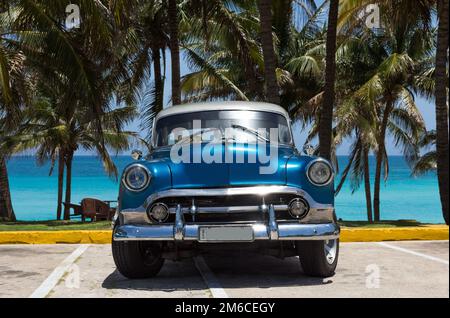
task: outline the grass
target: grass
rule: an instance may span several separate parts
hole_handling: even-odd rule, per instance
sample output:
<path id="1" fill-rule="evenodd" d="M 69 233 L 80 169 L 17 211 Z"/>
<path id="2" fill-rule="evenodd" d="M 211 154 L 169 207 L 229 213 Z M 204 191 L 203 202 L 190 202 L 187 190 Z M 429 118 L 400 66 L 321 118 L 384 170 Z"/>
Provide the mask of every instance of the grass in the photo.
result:
<path id="1" fill-rule="evenodd" d="M 72 230 L 107 230 L 111 229 L 111 221 L 88 222 L 74 221 L 18 221 L 16 222 L 0 222 L 0 232 L 9 231 L 49 231 Z"/>
<path id="2" fill-rule="evenodd" d="M 75 221 L 28 221 L 6 222 L 0 222 L 0 232 L 9 231 L 49 231 L 72 230 L 107 230 L 111 229 L 111 221 L 87 222 Z M 390 220 L 373 223 L 369 223 L 366 221 L 344 221 L 340 220 L 338 223 L 342 226 L 350 228 L 388 228 L 411 227 L 419 227 L 429 225 L 427 224 L 421 223 L 414 220 Z"/>

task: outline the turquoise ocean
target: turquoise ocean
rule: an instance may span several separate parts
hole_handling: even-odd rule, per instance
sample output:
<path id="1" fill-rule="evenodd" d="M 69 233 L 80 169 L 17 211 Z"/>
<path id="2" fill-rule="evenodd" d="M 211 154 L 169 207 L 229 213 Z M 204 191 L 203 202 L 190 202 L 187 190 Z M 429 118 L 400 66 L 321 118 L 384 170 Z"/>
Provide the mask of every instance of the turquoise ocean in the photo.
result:
<path id="1" fill-rule="evenodd" d="M 399 219 L 414 219 L 418 221 L 430 223 L 443 223 L 440 206 L 436 174 L 432 173 L 419 177 L 412 177 L 410 169 L 402 157 L 394 156 L 389 158 L 390 164 L 390 172 L 388 181 L 382 186 L 381 197 L 382 219 L 388 220 Z M 50 165 L 38 166 L 34 157 L 30 156 L 15 156 L 10 159 L 7 166 L 8 170 L 14 210 L 19 220 L 50 220 L 56 218 L 57 186 L 56 168 L 52 176 L 48 176 Z M 114 178 L 110 178 L 104 173 L 102 165 L 99 159 L 93 156 L 76 156 L 73 166 L 72 202 L 78 202 L 85 197 L 94 197 L 104 200 L 116 200 L 118 192 L 118 183 Z M 345 220 L 366 220 L 365 203 L 365 197 L 363 187 L 353 194 L 348 181 L 336 199 L 336 211 L 338 218 Z M 128 156 L 116 156 L 114 160 L 120 172 L 132 159 Z M 342 170 L 347 160 L 347 156 L 340 156 L 339 161 Z M 371 158 L 372 173 L 374 169 L 373 157 Z"/>

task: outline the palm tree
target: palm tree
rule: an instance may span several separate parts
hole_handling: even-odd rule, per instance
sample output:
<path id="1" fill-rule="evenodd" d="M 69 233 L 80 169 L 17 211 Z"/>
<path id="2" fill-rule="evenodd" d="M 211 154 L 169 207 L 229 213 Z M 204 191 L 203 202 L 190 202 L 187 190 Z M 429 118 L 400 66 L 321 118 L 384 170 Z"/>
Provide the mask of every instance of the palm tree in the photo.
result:
<path id="1" fill-rule="evenodd" d="M 33 74 L 32 79 L 35 83 L 48 83 L 45 96 L 51 99 L 58 115 L 57 120 L 63 118 L 68 121 L 81 111 L 90 119 L 91 132 L 95 133 L 100 147 L 106 149 L 101 118 L 113 97 L 118 103 L 130 104 L 135 97 L 136 88 L 129 80 L 130 75 L 127 66 L 130 62 L 128 50 L 133 52 L 135 46 L 133 33 L 127 15 L 132 7 L 126 7 L 124 0 L 106 4 L 99 1 L 95 2 L 79 0 L 85 14 L 81 28 L 77 30 L 67 30 L 59 22 L 65 18 L 65 7 L 68 3 L 24 0 L 15 0 L 8 3 L 8 17 L 15 17 L 8 24 L 7 43 L 13 47 L 21 49 L 27 58 L 27 74 Z M 52 161 L 52 167 L 58 157 L 58 203 L 57 216 L 61 215 L 62 185 L 62 176 L 64 172 L 64 166 L 71 167 L 73 148 L 67 147 L 57 147 L 43 152 L 42 156 L 48 156 Z M 70 198 L 70 182 L 66 188 L 66 194 Z"/>
<path id="2" fill-rule="evenodd" d="M 449 178 L 449 151 L 448 98 L 448 78 L 447 74 L 448 60 L 448 51 L 449 45 L 448 41 L 449 33 L 449 5 L 448 0 L 438 0 L 438 34 L 436 54 L 435 85 L 436 113 L 436 141 L 437 163 L 437 171 L 442 209 L 444 219 L 447 225 L 449 224 L 449 186 L 448 182 Z"/>
<path id="3" fill-rule="evenodd" d="M 422 135 L 419 143 L 419 147 L 423 148 L 428 150 L 428 148 L 433 147 L 433 148 L 420 156 L 416 161 L 413 168 L 412 175 L 417 176 L 422 175 L 428 172 L 437 170 L 437 153 L 435 148 L 436 144 L 436 131 L 427 131 Z"/>
<path id="4" fill-rule="evenodd" d="M 177 0 L 168 0 L 168 13 L 170 33 L 170 42 L 171 58 L 172 80 L 172 101 L 173 105 L 181 104 L 180 71 L 180 57 L 179 46 L 178 25 L 179 21 L 178 16 Z"/>
<path id="5" fill-rule="evenodd" d="M 15 215 L 12 204 L 6 162 L 7 158 L 4 153 L 3 149 L 0 148 L 0 221 L 6 220 L 15 221 Z M 3 79 L 0 94 L 2 99 L 0 102 L 0 142 L 3 138 L 3 131 L 11 124 L 8 118 L 9 116 L 5 114 L 5 104 L 10 103 L 11 94 L 10 96 L 9 69 L 9 61 L 6 60 L 1 47 L 0 48 L 0 58 L 2 61 L 0 64 L 0 71 Z"/>
<path id="6" fill-rule="evenodd" d="M 21 112 L 22 108 L 27 102 L 29 87 L 29 82 L 24 72 L 25 58 L 21 52 L 9 44 L 10 28 L 9 29 L 10 17 L 8 13 L 0 11 L 0 144 L 6 131 L 16 131 L 16 122 L 21 116 Z M 6 220 L 13 221 L 16 219 L 11 200 L 8 172 L 6 163 L 9 155 L 4 149 L 0 147 L 0 220 Z"/>
<path id="7" fill-rule="evenodd" d="M 263 75 L 261 71 L 264 67 L 259 45 L 256 40 L 259 30 L 256 6 L 250 6 L 251 2 L 237 2 L 233 5 L 225 6 L 224 1 L 204 1 L 205 9 L 199 8 L 192 3 L 192 7 L 185 7 L 186 12 L 190 12 L 189 18 L 185 18 L 182 23 L 190 32 L 182 36 L 182 44 L 186 57 L 187 62 L 193 72 L 184 76 L 182 80 L 182 88 L 185 99 L 189 101 L 223 99 L 247 100 L 263 98 Z M 240 4 L 249 6 L 241 7 Z"/>
<path id="8" fill-rule="evenodd" d="M 370 78 L 355 92 L 354 96 L 371 105 L 377 114 L 377 139 L 376 160 L 374 191 L 374 211 L 375 221 L 380 221 L 380 192 L 381 176 L 383 172 L 386 180 L 389 169 L 385 143 L 386 137 L 390 128 L 390 118 L 397 110 L 399 103 L 404 104 L 406 113 L 398 114 L 399 119 L 411 116 L 416 117 L 418 122 L 422 124 L 422 119 L 415 105 L 413 92 L 421 89 L 415 86 L 417 73 L 422 70 L 418 67 L 428 58 L 433 50 L 432 31 L 427 27 L 428 21 L 424 19 L 407 20 L 404 15 L 400 14 L 394 4 L 389 3 L 383 6 L 382 19 L 384 28 L 377 33 L 361 28 L 367 35 L 362 37 L 372 52 L 372 58 L 378 64 L 370 73 Z M 398 130 L 393 130 L 394 135 L 397 139 L 401 138 L 406 141 L 406 137 L 417 140 L 418 135 L 405 136 Z M 406 158 L 410 163 L 418 153 L 412 149 L 408 149 Z M 417 145 L 410 144 L 410 148 L 417 148 Z"/>
<path id="9" fill-rule="evenodd" d="M 320 112 L 319 131 L 319 152 L 321 156 L 327 159 L 331 158 L 332 129 L 333 123 L 333 112 L 335 96 L 335 60 L 336 52 L 337 30 L 337 25 L 339 4 L 339 0 L 330 0 L 330 4 L 328 18 L 328 25 L 326 47 L 326 58 L 325 81 L 324 94 L 322 107 Z"/>
<path id="10" fill-rule="evenodd" d="M 369 148 L 363 136 L 360 134 L 354 145 L 353 145 L 349 161 L 343 172 L 343 175 L 336 189 L 336 195 L 339 193 L 346 180 L 348 174 L 351 169 L 351 182 L 352 194 L 359 189 L 362 178 L 364 181 L 364 185 L 366 204 L 367 219 L 369 223 L 373 223 L 372 195 L 371 197 L 370 169 L 369 156 Z"/>
<path id="11" fill-rule="evenodd" d="M 117 178 L 117 169 L 111 158 L 108 149 L 119 152 L 127 150 L 132 138 L 137 138 L 137 134 L 129 131 L 123 131 L 123 126 L 130 122 L 136 114 L 135 107 L 123 107 L 114 109 L 101 115 L 101 120 L 103 129 L 100 138 L 93 119 L 85 114 L 81 108 L 70 118 L 65 118 L 64 115 L 58 113 L 58 107 L 46 100 L 42 100 L 31 109 L 27 120 L 20 128 L 20 134 L 5 138 L 4 145 L 11 153 L 19 153 L 29 149 L 36 149 L 36 156 L 38 163 L 42 164 L 49 159 L 52 161 L 50 175 L 55 162 L 55 157 L 58 156 L 60 170 L 66 169 L 66 185 L 65 202 L 70 202 L 71 198 L 72 164 L 75 151 L 81 148 L 90 151 L 95 151 L 101 160 L 105 170 L 109 175 Z M 58 178 L 58 204 L 61 205 L 62 191 L 62 176 L 59 171 Z M 69 219 L 69 209 L 64 209 L 64 220 Z"/>
<path id="12" fill-rule="evenodd" d="M 394 10 L 389 19 L 395 19 L 395 24 L 401 27 L 406 27 L 415 23 L 420 22 L 423 29 L 429 29 L 431 24 L 434 9 L 437 3 L 438 19 L 438 32 L 435 65 L 429 68 L 425 77 L 421 78 L 426 80 L 416 83 L 418 90 L 425 87 L 427 91 L 426 95 L 429 99 L 433 94 L 433 89 L 436 100 L 436 132 L 438 141 L 436 146 L 438 154 L 438 180 L 443 216 L 446 223 L 448 224 L 448 204 L 449 200 L 448 187 L 448 172 L 449 168 L 448 163 L 449 143 L 448 132 L 448 75 L 447 71 L 448 59 L 448 0 L 422 0 L 418 1 L 398 0 L 392 1 L 380 0 L 376 2 L 383 6 L 387 6 L 391 5 Z M 340 14 L 339 23 L 341 26 L 349 22 L 358 12 L 362 7 L 374 1 L 366 0 L 355 1 L 353 0 L 344 0 L 342 4 L 343 9 Z M 436 81 L 436 85 L 431 78 L 434 74 Z"/>
<path id="13" fill-rule="evenodd" d="M 167 33 L 169 20 L 168 19 L 167 8 L 161 0 L 154 0 L 148 1 L 140 0 L 132 13 L 132 27 L 135 33 L 136 42 L 134 47 L 128 52 L 131 60 L 128 71 L 131 75 L 131 80 L 133 87 L 137 88 L 136 94 L 141 101 L 142 107 L 141 124 L 142 128 L 148 131 L 148 137 L 151 138 L 151 130 L 153 119 L 159 111 L 163 110 L 164 102 L 164 86 L 166 70 L 166 48 L 170 46 L 169 37 Z M 175 50 L 170 52 L 174 54 Z"/>
<path id="14" fill-rule="evenodd" d="M 272 0 L 258 0 L 258 5 L 260 17 L 261 39 L 262 48 L 264 59 L 264 71 L 266 87 L 266 96 L 268 101 L 272 103 L 279 104 L 280 102 L 279 93 L 279 89 L 275 72 L 277 63 L 274 48 L 272 26 Z"/>
<path id="15" fill-rule="evenodd" d="M 260 32 L 260 24 L 257 18 L 259 13 L 256 6 L 251 6 L 251 2 L 237 2 L 225 7 L 222 1 L 207 1 L 206 15 L 193 14 L 190 19 L 184 22 L 191 33 L 183 37 L 182 41 L 188 64 L 193 72 L 184 76 L 182 80 L 182 88 L 185 98 L 190 101 L 224 99 L 259 100 L 264 98 L 264 93 L 261 89 L 264 85 L 264 59 L 261 53 L 261 44 L 257 42 Z M 279 44 L 274 46 L 280 59 L 280 64 L 275 73 L 280 92 L 280 105 L 294 115 L 300 112 L 306 116 L 304 121 L 309 121 L 311 117 L 306 115 L 303 105 L 321 92 L 322 83 L 322 63 L 323 32 L 318 22 L 325 8 L 325 4 L 315 10 L 308 11 L 308 21 L 303 25 L 297 26 L 298 16 L 286 14 L 286 9 L 298 3 L 293 1 L 281 1 L 273 3 L 274 15 L 273 13 L 274 36 L 279 39 Z M 287 11 L 299 14 L 301 7 Z M 192 12 L 202 12 L 200 8 L 192 8 Z"/>

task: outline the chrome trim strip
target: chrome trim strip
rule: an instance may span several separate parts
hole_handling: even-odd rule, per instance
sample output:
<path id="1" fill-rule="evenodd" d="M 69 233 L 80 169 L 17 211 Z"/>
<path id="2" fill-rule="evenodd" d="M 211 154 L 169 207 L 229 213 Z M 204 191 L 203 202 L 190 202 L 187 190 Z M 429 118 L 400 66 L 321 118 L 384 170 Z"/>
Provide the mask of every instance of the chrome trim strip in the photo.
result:
<path id="1" fill-rule="evenodd" d="M 261 223 L 255 224 L 240 224 L 252 227 L 254 234 L 254 240 L 329 240 L 339 238 L 340 229 L 338 225 L 334 223 L 320 224 L 312 224 L 284 223 L 278 224 L 278 235 L 276 238 L 269 235 L 270 230 L 268 226 Z M 176 240 L 175 235 L 175 226 L 171 225 L 121 225 L 116 228 L 113 235 L 114 241 L 172 241 Z M 197 224 L 185 224 L 183 229 L 184 235 L 183 240 L 188 241 L 199 241 L 199 229 L 201 226 Z M 234 226 L 230 225 L 216 224 L 215 226 Z M 215 224 L 207 224 L 210 226 Z"/>
<path id="2" fill-rule="evenodd" d="M 184 216 L 182 212 L 181 206 L 182 205 L 178 204 L 176 210 L 176 216 L 174 230 L 174 239 L 177 240 L 182 240 L 184 236 Z"/>
<path id="3" fill-rule="evenodd" d="M 278 225 L 276 219 L 276 217 L 273 204 L 270 204 L 269 207 L 269 221 L 268 226 L 269 236 L 271 240 L 277 240 L 279 237 L 278 229 Z"/>
<path id="4" fill-rule="evenodd" d="M 195 213 L 192 213 L 192 207 L 188 207 L 182 208 L 183 213 L 199 214 L 210 213 L 227 213 L 258 212 L 262 212 L 261 206 L 256 205 L 252 206 L 223 206 L 217 207 L 213 206 L 209 207 L 195 207 Z M 287 205 L 274 205 L 275 211 L 287 211 L 288 207 Z M 169 214 L 175 214 L 177 208 L 169 208 Z"/>
<path id="5" fill-rule="evenodd" d="M 310 209 L 306 216 L 298 221 L 301 223 L 324 223 L 333 222 L 334 218 L 334 206 L 331 204 L 324 204 L 318 203 L 305 191 L 297 187 L 283 186 L 256 186 L 252 187 L 217 188 L 205 189 L 172 189 L 154 193 L 147 198 L 143 205 L 135 208 L 125 209 L 120 211 L 120 215 L 122 216 L 123 224 L 139 224 L 152 223 L 148 217 L 146 211 L 148 207 L 152 205 L 154 201 L 168 197 L 222 196 L 231 195 L 256 195 L 260 197 L 262 201 L 254 203 L 261 205 L 243 206 L 205 207 L 195 206 L 195 213 L 228 213 L 251 212 L 259 212 L 263 213 L 268 212 L 268 207 L 265 203 L 264 196 L 268 194 L 293 194 L 302 197 L 308 202 Z M 274 205 L 275 211 L 287 211 L 287 205 Z M 181 213 L 191 213 L 192 206 L 188 207 L 181 207 Z M 176 209 L 169 207 L 169 213 L 176 214 Z"/>
<path id="6" fill-rule="evenodd" d="M 151 195 L 147 198 L 143 205 L 145 209 L 155 201 L 167 197 L 175 197 L 198 196 L 227 196 L 250 195 L 257 195 L 263 197 L 269 194 L 281 194 L 285 193 L 289 194 L 293 194 L 304 197 L 309 203 L 311 208 L 316 208 L 321 209 L 334 207 L 330 204 L 322 204 L 315 202 L 313 198 L 305 191 L 296 187 L 284 186 L 256 186 L 252 187 L 242 187 L 197 189 L 172 189 L 158 192 Z"/>
<path id="7" fill-rule="evenodd" d="M 259 207 L 251 206 L 249 207 L 245 207 L 240 211 L 241 207 L 213 207 L 211 208 L 207 207 L 197 208 L 196 214 L 190 214 L 194 216 L 203 213 L 216 213 L 229 214 L 243 212 L 243 213 L 250 212 L 248 213 L 255 212 L 268 213 L 268 207 L 261 206 Z M 322 223 L 333 222 L 334 208 L 316 209 L 311 209 L 304 218 L 294 220 L 299 223 L 309 223 L 318 224 Z M 126 209 L 119 212 L 122 217 L 123 224 L 150 224 L 154 223 L 149 218 L 145 210 L 141 207 L 134 209 Z M 286 211 L 287 207 L 280 205 L 274 205 L 275 211 Z M 190 213 L 190 209 L 181 207 L 183 214 Z M 169 210 L 171 214 L 175 214 L 175 210 L 177 209 L 171 208 Z"/>

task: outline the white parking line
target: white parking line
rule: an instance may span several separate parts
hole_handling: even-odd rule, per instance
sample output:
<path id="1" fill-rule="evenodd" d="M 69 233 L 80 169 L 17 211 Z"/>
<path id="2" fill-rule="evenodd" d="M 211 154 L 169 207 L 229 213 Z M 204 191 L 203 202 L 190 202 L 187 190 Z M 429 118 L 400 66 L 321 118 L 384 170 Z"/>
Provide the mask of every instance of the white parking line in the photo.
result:
<path id="1" fill-rule="evenodd" d="M 201 256 L 197 256 L 195 257 L 194 258 L 194 263 L 212 294 L 213 298 L 229 298 L 229 297 L 225 291 L 221 286 L 215 275 L 213 273 L 209 268 L 206 263 L 203 257 Z"/>
<path id="2" fill-rule="evenodd" d="M 449 261 L 444 260 L 439 258 L 428 255 L 403 248 L 393 245 L 383 242 L 378 242 L 377 244 L 388 248 L 406 253 L 421 257 L 427 259 L 444 264 L 449 265 Z"/>
<path id="3" fill-rule="evenodd" d="M 28 298 L 45 298 L 58 283 L 65 273 L 69 270 L 71 265 L 89 248 L 89 244 L 81 245 L 65 259 L 59 264 L 47 278 Z"/>

